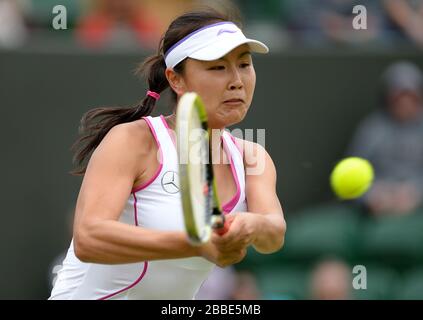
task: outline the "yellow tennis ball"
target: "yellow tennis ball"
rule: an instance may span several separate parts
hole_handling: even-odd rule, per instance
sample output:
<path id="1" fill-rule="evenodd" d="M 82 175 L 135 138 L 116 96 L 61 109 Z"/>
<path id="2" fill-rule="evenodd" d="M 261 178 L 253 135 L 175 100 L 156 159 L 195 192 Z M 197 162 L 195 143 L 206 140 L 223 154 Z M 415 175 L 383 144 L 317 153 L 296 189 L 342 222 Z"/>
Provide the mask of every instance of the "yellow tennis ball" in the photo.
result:
<path id="1" fill-rule="evenodd" d="M 334 167 L 330 177 L 330 181 L 332 189 L 337 196 L 342 199 L 352 199 L 357 198 L 364 194 L 371 186 L 374 176 L 374 171 L 370 162 L 365 159 L 357 157 L 350 157 L 342 160 Z"/>

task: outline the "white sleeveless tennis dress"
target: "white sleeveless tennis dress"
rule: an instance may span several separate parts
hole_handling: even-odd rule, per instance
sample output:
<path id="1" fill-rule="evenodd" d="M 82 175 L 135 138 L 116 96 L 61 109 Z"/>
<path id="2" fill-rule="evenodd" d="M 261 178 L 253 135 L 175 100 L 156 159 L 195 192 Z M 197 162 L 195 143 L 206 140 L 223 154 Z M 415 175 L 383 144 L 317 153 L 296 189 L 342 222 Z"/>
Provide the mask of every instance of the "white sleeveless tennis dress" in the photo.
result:
<path id="1" fill-rule="evenodd" d="M 69 248 L 49 299 L 193 299 L 195 295 L 212 270 L 215 265 L 200 257 L 149 261 L 127 264 L 110 265 L 81 262 L 75 255 L 72 241 Z M 149 116 L 143 118 L 147 123 L 155 139 L 159 149 L 161 159 L 159 168 L 151 180 L 140 186 L 133 189 L 120 218 L 121 222 L 147 228 L 161 230 L 184 230 L 184 226 L 178 178 L 178 166 L 176 148 L 164 116 L 154 117 Z M 222 136 L 224 149 L 230 160 L 231 171 L 237 186 L 237 191 L 234 197 L 223 206 L 223 212 L 246 211 L 247 207 L 245 195 L 245 175 L 242 155 L 230 133 L 225 131 Z"/>

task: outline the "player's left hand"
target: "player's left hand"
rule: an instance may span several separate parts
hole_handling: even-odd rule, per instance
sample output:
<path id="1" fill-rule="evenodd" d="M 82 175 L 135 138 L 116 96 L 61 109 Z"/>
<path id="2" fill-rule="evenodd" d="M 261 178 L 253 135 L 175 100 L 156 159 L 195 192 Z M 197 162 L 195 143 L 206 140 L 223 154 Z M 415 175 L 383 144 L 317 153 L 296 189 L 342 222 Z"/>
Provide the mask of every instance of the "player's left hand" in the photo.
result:
<path id="1" fill-rule="evenodd" d="M 225 215 L 226 221 L 225 223 L 228 228 L 227 232 L 223 235 L 219 235 L 216 233 L 213 234 L 211 240 L 213 243 L 224 250 L 244 249 L 250 245 L 254 242 L 256 236 L 257 222 L 256 217 L 253 213 L 247 212 L 238 212 L 229 214 Z"/>

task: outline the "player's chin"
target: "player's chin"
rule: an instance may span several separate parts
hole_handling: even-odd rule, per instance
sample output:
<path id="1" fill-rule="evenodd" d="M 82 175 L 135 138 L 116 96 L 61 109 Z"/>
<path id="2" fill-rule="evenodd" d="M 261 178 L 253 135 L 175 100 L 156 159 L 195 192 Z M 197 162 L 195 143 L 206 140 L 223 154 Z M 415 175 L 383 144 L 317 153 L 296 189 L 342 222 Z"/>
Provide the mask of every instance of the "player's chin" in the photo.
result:
<path id="1" fill-rule="evenodd" d="M 244 119 L 247 113 L 248 109 L 248 108 L 244 107 L 240 107 L 238 108 L 223 108 L 219 113 L 219 117 L 225 124 L 225 126 L 229 126 L 240 122 Z"/>

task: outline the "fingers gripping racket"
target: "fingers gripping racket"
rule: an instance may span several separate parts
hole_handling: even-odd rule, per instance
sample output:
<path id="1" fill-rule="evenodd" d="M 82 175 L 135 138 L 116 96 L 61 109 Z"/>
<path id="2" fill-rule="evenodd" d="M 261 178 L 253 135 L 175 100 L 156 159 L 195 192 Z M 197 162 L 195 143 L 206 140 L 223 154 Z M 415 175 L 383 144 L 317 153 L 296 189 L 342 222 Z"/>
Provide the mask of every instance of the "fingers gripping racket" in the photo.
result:
<path id="1" fill-rule="evenodd" d="M 185 226 L 189 238 L 192 243 L 198 245 L 207 242 L 210 238 L 213 228 L 221 235 L 226 232 L 225 221 L 217 194 L 216 183 L 214 177 L 211 158 L 210 139 L 210 133 L 208 127 L 206 110 L 200 97 L 198 94 L 191 92 L 183 95 L 178 102 L 176 117 L 176 125 L 177 147 L 179 162 L 180 185 Z"/>

